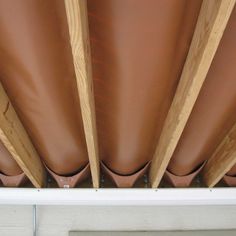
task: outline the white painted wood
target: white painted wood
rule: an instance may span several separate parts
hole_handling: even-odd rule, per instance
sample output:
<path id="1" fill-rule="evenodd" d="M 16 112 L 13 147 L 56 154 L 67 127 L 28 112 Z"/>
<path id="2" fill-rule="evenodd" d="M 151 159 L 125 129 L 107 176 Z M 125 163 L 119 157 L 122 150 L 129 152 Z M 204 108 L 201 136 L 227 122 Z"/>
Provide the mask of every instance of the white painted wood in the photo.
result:
<path id="1" fill-rule="evenodd" d="M 31 205 L 73 205 L 104 206 L 170 206 L 177 205 L 181 206 L 188 205 L 236 205 L 236 188 L 216 188 L 212 189 L 204 188 L 190 188 L 180 189 L 176 188 L 162 189 L 107 189 L 48 189 L 16 188 L 0 188 L 0 204 Z"/>
<path id="2" fill-rule="evenodd" d="M 200 236 L 198 235 L 205 236 L 223 236 L 221 235 L 228 236 L 234 236 L 236 235 L 236 231 L 186 231 L 168 232 L 164 232 L 158 231 L 160 232 L 72 232 L 68 235 L 71 236 L 116 236 Z"/>
<path id="3" fill-rule="evenodd" d="M 196 189 L 160 189 L 158 190 L 150 189 L 44 189 L 0 188 L 0 236 L 31 236 L 33 231 L 33 204 L 38 204 L 37 209 L 37 218 L 38 236 L 68 236 L 69 231 L 130 231 L 134 230 L 141 231 L 174 230 L 199 230 L 222 229 L 236 229 L 236 188 Z"/>

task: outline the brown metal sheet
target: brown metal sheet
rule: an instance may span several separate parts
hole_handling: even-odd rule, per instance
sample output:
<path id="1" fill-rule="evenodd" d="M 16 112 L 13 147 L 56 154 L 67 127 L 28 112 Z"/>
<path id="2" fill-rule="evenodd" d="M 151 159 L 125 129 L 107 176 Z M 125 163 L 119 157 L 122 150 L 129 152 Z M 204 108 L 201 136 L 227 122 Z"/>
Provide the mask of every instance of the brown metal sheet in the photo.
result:
<path id="1" fill-rule="evenodd" d="M 236 72 L 236 68 L 235 64 L 236 60 L 236 9 L 235 7 L 227 26 L 224 34 L 209 71 L 205 82 L 194 107 L 180 140 L 169 165 L 168 170 L 177 175 L 187 175 L 197 168 L 212 155 L 215 149 L 236 121 L 236 80 L 235 76 Z M 236 167 L 233 172 L 232 170 L 229 174 L 236 174 Z"/>
<path id="2" fill-rule="evenodd" d="M 0 79 L 8 94 L 19 116 L 30 136 L 34 145 L 47 166 L 56 173 L 62 175 L 67 175 L 72 174 L 78 171 L 88 163 L 88 159 L 86 145 L 83 130 L 74 72 L 69 37 L 64 1 L 51 0 L 49 1 L 34 1 L 30 0 L 18 1 L 1 0 L 0 3 Z"/>
<path id="3" fill-rule="evenodd" d="M 102 160 L 109 169 L 121 175 L 130 175 L 139 170 L 151 159 L 167 113 L 175 92 L 181 72 L 189 47 L 199 11 L 202 1 L 190 0 L 168 1 L 146 0 L 88 0 L 89 23 L 92 57 L 94 87 L 100 154 Z"/>
<path id="4" fill-rule="evenodd" d="M 10 176 L 14 175 L 18 175 L 22 173 L 22 171 L 21 169 L 12 157 L 11 155 L 6 148 L 2 142 L 0 140 L 0 172 L 6 175 Z"/>

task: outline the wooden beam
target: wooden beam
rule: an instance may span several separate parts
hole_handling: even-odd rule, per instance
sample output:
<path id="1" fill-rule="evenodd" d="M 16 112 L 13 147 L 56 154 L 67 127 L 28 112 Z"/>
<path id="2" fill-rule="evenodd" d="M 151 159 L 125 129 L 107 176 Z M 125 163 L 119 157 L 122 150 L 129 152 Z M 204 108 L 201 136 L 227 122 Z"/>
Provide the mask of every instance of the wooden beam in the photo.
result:
<path id="1" fill-rule="evenodd" d="M 223 177 L 236 163 L 236 123 L 220 144 L 214 153 L 208 161 L 205 166 L 203 170 L 203 179 L 207 186 L 212 187 L 218 183 Z"/>
<path id="2" fill-rule="evenodd" d="M 169 111 L 155 152 L 150 171 L 150 179 L 152 187 L 154 188 L 158 186 L 166 169 L 175 149 L 186 124 L 199 93 L 205 79 L 210 66 L 222 36 L 235 3 L 235 0 L 203 0 L 195 31 L 190 48 L 182 73 L 176 93 Z"/>
<path id="3" fill-rule="evenodd" d="M 88 24 L 87 9 L 87 0 L 65 0 L 66 11 L 69 29 L 72 52 L 74 61 L 74 65 L 81 109 L 88 152 L 91 171 L 93 183 L 93 186 L 97 188 L 99 187 L 99 175 L 100 171 L 99 162 L 98 150 L 97 135 L 96 122 L 94 100 L 93 87 L 92 74 L 90 52 L 90 44 Z"/>
<path id="4" fill-rule="evenodd" d="M 15 111 L 8 97 L 1 84 L 0 85 L 0 139 L 4 145 L 21 168 L 27 176 L 30 179 L 34 186 L 38 188 L 43 186 L 45 181 L 45 172 L 41 161 L 26 132 Z"/>

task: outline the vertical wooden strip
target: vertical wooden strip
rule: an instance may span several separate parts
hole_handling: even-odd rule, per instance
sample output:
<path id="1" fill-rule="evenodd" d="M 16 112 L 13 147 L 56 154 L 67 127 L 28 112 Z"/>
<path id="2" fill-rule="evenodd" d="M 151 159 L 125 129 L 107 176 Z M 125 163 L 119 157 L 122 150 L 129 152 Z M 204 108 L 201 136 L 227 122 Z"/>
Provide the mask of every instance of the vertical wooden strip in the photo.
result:
<path id="1" fill-rule="evenodd" d="M 26 132 L 15 111 L 8 97 L 1 84 L 0 85 L 0 139 L 5 146 L 22 169 L 29 179 L 30 179 L 34 186 L 38 188 L 44 186 L 45 176 L 45 172 L 41 161 Z"/>
<path id="2" fill-rule="evenodd" d="M 223 177 L 236 163 L 236 124 L 235 124 L 230 131 L 222 141 L 212 156 L 208 161 L 203 170 L 203 179 L 207 186 L 212 187 L 220 181 Z"/>
<path id="3" fill-rule="evenodd" d="M 157 146 L 151 166 L 150 173 L 150 179 L 152 187 L 154 188 L 158 186 L 166 169 L 175 149 L 186 124 L 199 93 L 205 79 L 210 66 L 222 36 L 235 3 L 235 0 L 203 0 L 195 31 L 187 58 L 182 73 L 178 87 L 174 98 L 166 119 L 159 142 Z"/>
<path id="4" fill-rule="evenodd" d="M 74 61 L 74 65 L 80 102 L 86 140 L 90 164 L 92 177 L 93 181 L 93 186 L 97 188 L 99 187 L 99 161 L 98 152 L 97 135 L 96 122 L 94 100 L 92 77 L 91 61 L 90 54 L 90 43 L 88 27 L 87 6 L 87 0 L 65 0 L 65 4 L 67 17 L 70 36 L 71 47 Z"/>

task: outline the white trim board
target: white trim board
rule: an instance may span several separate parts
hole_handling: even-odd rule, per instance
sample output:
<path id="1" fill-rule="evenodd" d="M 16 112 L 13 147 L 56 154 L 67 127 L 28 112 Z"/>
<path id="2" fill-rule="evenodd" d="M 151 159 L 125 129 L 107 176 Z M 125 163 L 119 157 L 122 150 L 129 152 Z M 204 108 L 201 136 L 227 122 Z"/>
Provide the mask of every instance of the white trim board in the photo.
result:
<path id="1" fill-rule="evenodd" d="M 195 205 L 236 205 L 236 188 L 216 188 L 210 189 L 204 188 L 168 189 L 44 189 L 22 188 L 0 188 L 0 204 L 17 205 L 63 205 L 112 206 L 172 206 Z"/>
<path id="2" fill-rule="evenodd" d="M 234 230 L 226 230 L 222 231 L 220 230 L 218 231 L 178 231 L 172 232 L 174 231 L 164 232 L 159 231 L 153 232 L 149 232 L 145 231 L 141 232 L 134 232 L 136 231 L 130 232 L 84 232 L 71 232 L 70 231 L 69 236 L 200 236 L 198 235 L 205 236 L 223 236 L 221 235 L 228 236 L 234 236 L 236 235 L 236 231 Z"/>

